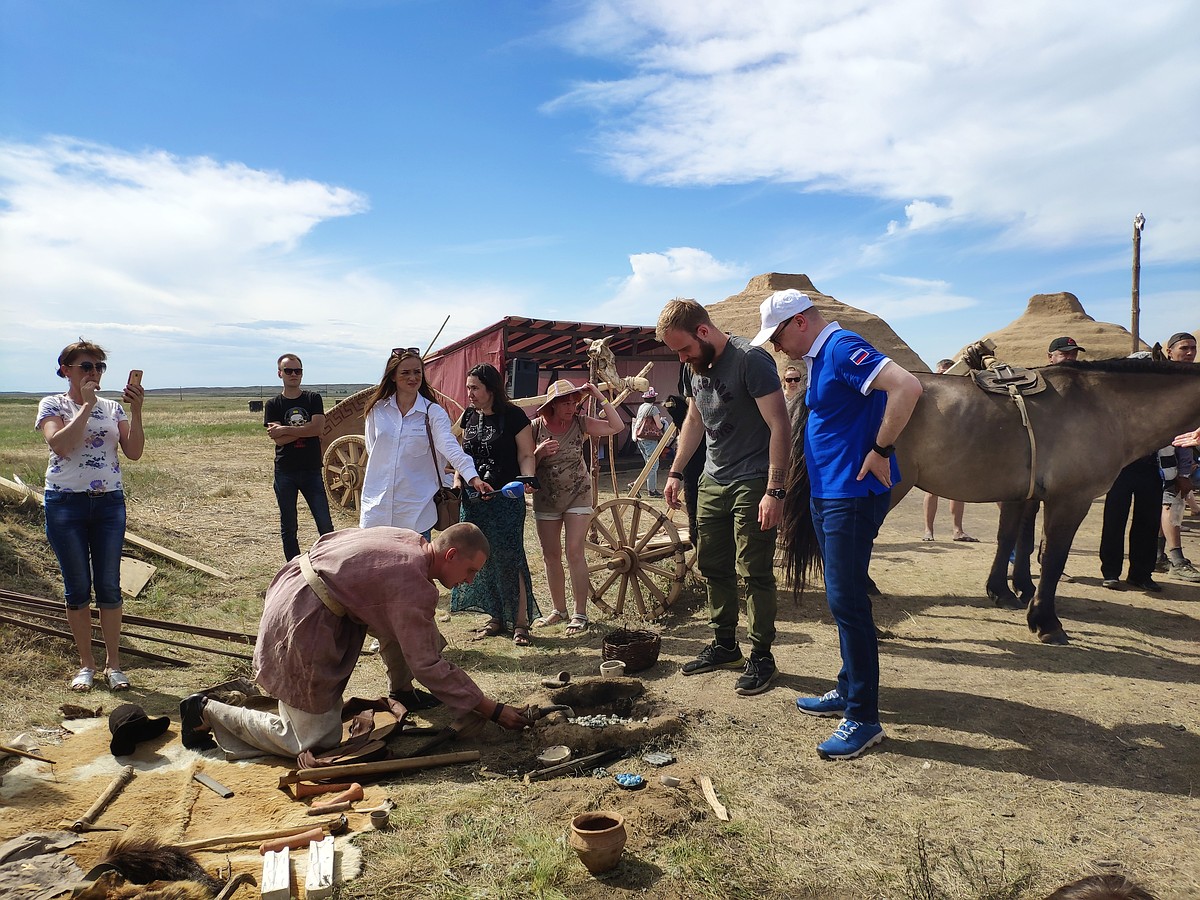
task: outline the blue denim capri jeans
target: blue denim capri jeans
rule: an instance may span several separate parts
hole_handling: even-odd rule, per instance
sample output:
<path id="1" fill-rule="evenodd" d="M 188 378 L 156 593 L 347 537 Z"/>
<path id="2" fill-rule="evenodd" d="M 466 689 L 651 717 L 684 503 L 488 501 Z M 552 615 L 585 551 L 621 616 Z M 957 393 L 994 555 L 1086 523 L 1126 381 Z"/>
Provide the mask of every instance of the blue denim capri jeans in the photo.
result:
<path id="1" fill-rule="evenodd" d="M 47 490 L 45 496 L 46 534 L 59 562 L 64 582 L 66 606 L 70 609 L 88 608 L 94 583 L 96 604 L 102 610 L 122 607 L 120 589 L 120 561 L 126 526 L 126 506 L 123 491 L 113 491 L 96 494 Z"/>

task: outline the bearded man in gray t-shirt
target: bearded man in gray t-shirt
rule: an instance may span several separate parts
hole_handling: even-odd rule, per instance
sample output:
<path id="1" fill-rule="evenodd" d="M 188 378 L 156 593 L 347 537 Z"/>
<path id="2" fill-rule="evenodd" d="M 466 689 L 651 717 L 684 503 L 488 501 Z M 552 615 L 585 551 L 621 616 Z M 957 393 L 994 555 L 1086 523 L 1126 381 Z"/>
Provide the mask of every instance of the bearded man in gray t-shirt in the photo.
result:
<path id="1" fill-rule="evenodd" d="M 690 368 L 684 387 L 689 407 L 680 435 L 673 467 L 664 486 L 664 497 L 671 508 L 678 508 L 682 471 L 703 439 L 708 455 L 698 491 L 697 522 L 698 566 L 706 581 L 713 641 L 682 668 L 684 676 L 722 669 L 742 669 L 734 689 L 741 695 L 755 695 L 767 689 L 777 670 L 770 648 L 774 640 L 777 599 L 773 562 L 790 444 L 790 427 L 777 369 L 770 355 L 743 338 L 724 334 L 714 326 L 706 310 L 693 300 L 673 299 L 658 317 L 657 337 Z M 746 582 L 747 633 L 752 647 L 745 661 L 737 641 L 738 610 L 737 575 Z"/>

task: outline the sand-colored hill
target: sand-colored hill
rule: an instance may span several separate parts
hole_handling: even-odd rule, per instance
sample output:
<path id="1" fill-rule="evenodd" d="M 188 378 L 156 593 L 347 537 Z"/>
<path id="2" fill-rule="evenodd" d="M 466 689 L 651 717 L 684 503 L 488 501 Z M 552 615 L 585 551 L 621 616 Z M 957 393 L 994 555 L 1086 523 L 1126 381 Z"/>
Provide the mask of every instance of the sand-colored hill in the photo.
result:
<path id="1" fill-rule="evenodd" d="M 715 324 L 724 331 L 750 338 L 760 329 L 759 307 L 762 301 L 773 292 L 786 289 L 796 289 L 810 296 L 824 317 L 830 321 L 838 321 L 841 326 L 860 335 L 904 368 L 916 372 L 929 372 L 930 368 L 895 332 L 886 322 L 877 316 L 844 303 L 820 292 L 805 274 L 768 273 L 752 278 L 742 292 L 710 305 L 707 309 Z M 778 356 L 780 372 L 789 362 Z"/>
<path id="2" fill-rule="evenodd" d="M 1038 294 L 1031 297 L 1024 313 L 1008 325 L 985 336 L 996 343 L 996 358 L 1010 364 L 1031 367 L 1046 366 L 1049 343 L 1056 337 L 1071 336 L 1086 352 L 1080 354 L 1081 361 L 1123 357 L 1132 352 L 1132 335 L 1125 327 L 1109 323 L 1097 321 L 1087 314 L 1076 296 L 1068 291 L 1051 294 Z M 1143 340 L 1140 349 L 1150 349 Z"/>

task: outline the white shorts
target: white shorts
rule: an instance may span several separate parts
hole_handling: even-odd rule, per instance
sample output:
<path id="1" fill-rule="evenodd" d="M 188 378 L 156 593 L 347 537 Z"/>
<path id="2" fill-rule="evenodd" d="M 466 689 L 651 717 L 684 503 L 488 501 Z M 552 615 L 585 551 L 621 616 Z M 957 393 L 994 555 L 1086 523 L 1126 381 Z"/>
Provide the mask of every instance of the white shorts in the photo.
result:
<path id="1" fill-rule="evenodd" d="M 585 515 L 589 516 L 593 514 L 593 509 L 590 505 L 586 507 L 575 507 L 569 508 L 562 513 L 540 512 L 534 512 L 535 521 L 562 521 L 564 514 L 572 514 Z"/>

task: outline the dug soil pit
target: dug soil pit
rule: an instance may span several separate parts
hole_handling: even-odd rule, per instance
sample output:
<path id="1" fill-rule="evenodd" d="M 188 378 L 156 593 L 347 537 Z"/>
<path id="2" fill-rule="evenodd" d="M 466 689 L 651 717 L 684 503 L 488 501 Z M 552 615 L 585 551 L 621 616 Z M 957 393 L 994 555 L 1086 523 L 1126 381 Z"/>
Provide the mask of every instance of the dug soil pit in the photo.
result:
<path id="1" fill-rule="evenodd" d="M 540 749 L 560 744 L 570 747 L 575 758 L 607 750 L 630 750 L 648 745 L 656 745 L 683 732 L 687 724 L 683 711 L 669 708 L 665 701 L 647 693 L 645 684 L 637 678 L 591 678 L 530 695 L 525 702 L 531 706 L 545 707 L 555 705 L 569 706 L 574 713 L 558 711 L 551 713 L 534 728 L 535 740 Z"/>

